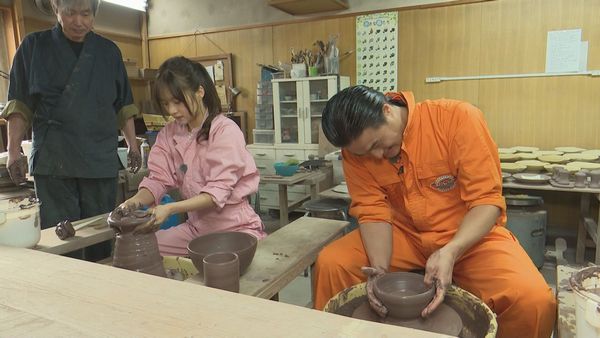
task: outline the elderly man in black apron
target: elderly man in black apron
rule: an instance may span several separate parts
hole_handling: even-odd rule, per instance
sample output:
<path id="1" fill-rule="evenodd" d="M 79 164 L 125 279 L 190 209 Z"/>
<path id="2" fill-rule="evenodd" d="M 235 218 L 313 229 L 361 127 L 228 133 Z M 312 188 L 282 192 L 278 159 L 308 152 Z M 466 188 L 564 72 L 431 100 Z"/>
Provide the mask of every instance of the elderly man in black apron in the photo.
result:
<path id="1" fill-rule="evenodd" d="M 36 193 L 41 202 L 41 228 L 48 228 L 65 219 L 76 220 L 108 212 L 114 209 L 116 200 L 117 178 L 119 166 L 117 151 L 118 128 L 122 130 L 129 148 L 128 157 L 131 166 L 137 171 L 142 160 L 136 142 L 133 118 L 139 113 L 133 102 L 131 89 L 119 49 L 113 42 L 91 31 L 99 0 L 51 0 L 58 22 L 55 27 L 49 30 L 33 33 L 26 36 L 16 53 L 11 70 L 8 103 L 1 114 L 8 122 L 8 159 L 7 166 L 13 182 L 20 185 L 25 179 L 26 158 L 20 151 L 20 145 L 29 126 L 33 128 L 33 146 L 30 167 L 35 183 Z"/>

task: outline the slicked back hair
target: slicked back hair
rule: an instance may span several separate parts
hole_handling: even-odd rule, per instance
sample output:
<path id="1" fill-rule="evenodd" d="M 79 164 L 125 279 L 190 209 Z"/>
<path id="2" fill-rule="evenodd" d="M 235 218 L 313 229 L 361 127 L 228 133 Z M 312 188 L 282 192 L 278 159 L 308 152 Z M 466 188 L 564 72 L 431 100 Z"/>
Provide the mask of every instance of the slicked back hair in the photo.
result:
<path id="1" fill-rule="evenodd" d="M 336 94 L 327 102 L 322 115 L 322 127 L 324 134 L 330 143 L 337 147 L 346 147 L 360 136 L 365 129 L 370 128 L 376 128 L 384 124 L 386 121 L 383 111 L 383 105 L 388 102 L 384 94 L 372 88 L 361 85 L 357 85 L 345 89 Z"/>

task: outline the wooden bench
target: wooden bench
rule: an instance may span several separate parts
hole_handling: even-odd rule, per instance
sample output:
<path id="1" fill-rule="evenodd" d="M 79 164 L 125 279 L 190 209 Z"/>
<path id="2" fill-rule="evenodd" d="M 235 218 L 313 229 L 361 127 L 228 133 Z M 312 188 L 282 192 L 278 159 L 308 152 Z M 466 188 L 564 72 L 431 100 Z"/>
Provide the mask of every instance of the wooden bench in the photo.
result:
<path id="1" fill-rule="evenodd" d="M 259 242 L 255 256 L 247 271 L 240 279 L 240 293 L 268 299 L 272 297 L 314 263 L 318 254 L 323 247 L 333 240 L 342 235 L 345 228 L 350 222 L 310 217 L 301 217 L 271 234 Z M 190 283 L 203 284 L 202 278 L 196 275 L 185 281 Z"/>
<path id="2" fill-rule="evenodd" d="M 344 228 L 350 224 L 346 221 L 342 221 L 309 217 L 301 217 L 259 241 L 256 253 L 252 263 L 240 281 L 240 293 L 268 299 L 272 297 L 299 275 L 315 261 L 320 250 L 327 244 L 343 234 Z M 54 228 L 42 229 L 42 237 L 35 250 L 56 254 L 63 254 L 114 238 L 115 232 L 107 226 L 106 218 L 78 231 L 74 237 L 62 241 L 56 236 Z M 203 279 L 196 275 L 185 281 L 190 283 L 203 284 Z M 74 222 L 74 226 L 92 218 L 90 218 Z M 99 263 L 110 264 L 110 259 Z M 190 260 L 185 258 L 179 258 L 183 260 Z"/>
<path id="3" fill-rule="evenodd" d="M 45 229 L 41 231 L 41 238 L 38 244 L 33 249 L 49 253 L 58 254 L 63 254 L 90 246 L 94 244 L 106 241 L 114 238 L 115 234 L 114 230 L 108 227 L 106 220 L 109 213 L 105 213 L 103 218 L 76 232 L 75 236 L 64 240 L 59 239 L 55 232 L 55 227 Z M 74 226 L 95 218 L 99 217 L 101 215 L 73 222 Z"/>

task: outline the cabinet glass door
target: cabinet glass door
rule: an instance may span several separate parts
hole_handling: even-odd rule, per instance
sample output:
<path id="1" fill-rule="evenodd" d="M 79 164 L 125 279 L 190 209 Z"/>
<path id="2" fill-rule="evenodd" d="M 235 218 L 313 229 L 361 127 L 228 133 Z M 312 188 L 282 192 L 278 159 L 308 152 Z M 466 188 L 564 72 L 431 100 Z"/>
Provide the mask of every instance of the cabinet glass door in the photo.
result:
<path id="1" fill-rule="evenodd" d="M 280 118 L 281 134 L 281 143 L 298 143 L 299 139 L 298 110 L 299 112 L 298 101 L 299 103 L 298 93 L 295 81 L 291 81 L 287 82 L 280 82 L 279 85 Z"/>
<path id="2" fill-rule="evenodd" d="M 319 132 L 321 128 L 321 119 L 323 110 L 328 100 L 328 79 L 316 79 L 308 81 L 308 92 L 305 97 L 309 105 L 306 118 L 306 125 L 304 137 L 306 143 L 315 144 L 319 144 Z"/>

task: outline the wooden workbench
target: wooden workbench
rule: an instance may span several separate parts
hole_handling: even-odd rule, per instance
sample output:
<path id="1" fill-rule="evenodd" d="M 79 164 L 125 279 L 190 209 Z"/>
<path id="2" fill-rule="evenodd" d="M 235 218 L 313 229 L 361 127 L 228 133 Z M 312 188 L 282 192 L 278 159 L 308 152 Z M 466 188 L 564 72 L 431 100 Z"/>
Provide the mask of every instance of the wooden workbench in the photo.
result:
<path id="1" fill-rule="evenodd" d="M 323 247 L 337 237 L 342 235 L 344 229 L 349 223 L 345 221 L 308 217 L 302 217 L 278 230 L 258 242 L 256 254 L 249 268 L 240 280 L 240 293 L 268 299 L 272 297 L 299 275 L 315 261 L 318 254 Z M 185 281 L 192 283 L 203 284 L 203 279 L 196 275 Z"/>
<path id="2" fill-rule="evenodd" d="M 64 240 L 59 239 L 55 232 L 55 227 L 45 229 L 41 231 L 41 239 L 33 249 L 49 253 L 58 254 L 63 254 L 80 249 L 114 238 L 115 232 L 108 225 L 106 220 L 108 216 L 108 213 L 105 214 L 73 222 L 74 227 L 75 226 L 82 223 L 97 217 L 101 217 L 103 218 L 76 232 L 75 236 Z"/>
<path id="3" fill-rule="evenodd" d="M 53 336 L 78 337 L 257 337 L 445 337 L 428 332 L 359 320 L 291 305 L 176 281 L 28 249 L 0 247 L 0 331 L 3 336 L 49 337 Z"/>
<path id="4" fill-rule="evenodd" d="M 310 186 L 310 199 L 316 199 L 318 196 L 318 183 L 326 179 L 326 174 L 320 171 L 311 171 L 309 172 L 305 172 L 297 173 L 291 176 L 269 176 L 261 177 L 261 183 L 272 184 L 277 184 L 278 186 L 279 205 L 280 213 L 280 225 L 283 226 L 289 222 L 288 213 L 302 204 L 306 199 L 301 199 L 290 204 L 288 201 L 287 187 L 292 185 L 301 184 Z"/>

